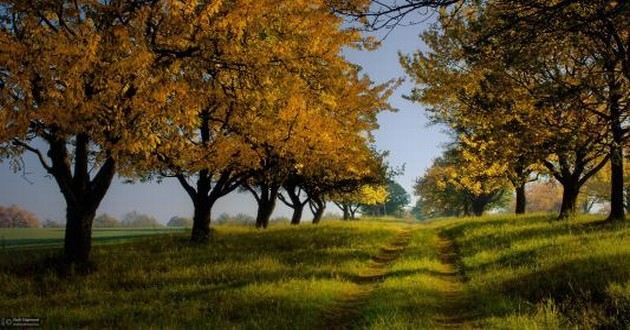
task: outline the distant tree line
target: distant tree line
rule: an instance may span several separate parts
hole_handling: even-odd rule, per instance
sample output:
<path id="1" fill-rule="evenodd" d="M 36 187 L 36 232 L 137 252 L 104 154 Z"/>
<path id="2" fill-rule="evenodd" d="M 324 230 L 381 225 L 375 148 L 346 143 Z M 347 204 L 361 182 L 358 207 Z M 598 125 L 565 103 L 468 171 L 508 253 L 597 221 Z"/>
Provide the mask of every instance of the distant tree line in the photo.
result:
<path id="1" fill-rule="evenodd" d="M 32 213 L 27 210 L 22 208 L 15 205 L 7 207 L 0 206 L 0 228 L 36 228 L 41 226 L 39 218 Z"/>

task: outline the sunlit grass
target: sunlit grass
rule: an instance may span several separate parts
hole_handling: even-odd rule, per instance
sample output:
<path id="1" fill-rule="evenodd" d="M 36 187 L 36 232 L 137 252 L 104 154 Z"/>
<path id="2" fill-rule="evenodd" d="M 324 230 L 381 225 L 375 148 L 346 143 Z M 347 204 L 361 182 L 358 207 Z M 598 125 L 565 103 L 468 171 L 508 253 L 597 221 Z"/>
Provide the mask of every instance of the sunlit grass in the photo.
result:
<path id="1" fill-rule="evenodd" d="M 360 328 L 379 329 L 430 329 L 442 326 L 436 321 L 449 299 L 443 295 L 454 284 L 443 276 L 444 269 L 437 252 L 438 235 L 443 234 L 455 241 L 459 255 L 458 265 L 461 277 L 461 291 L 469 303 L 461 313 L 470 314 L 463 322 L 475 328 L 524 329 L 591 328 L 603 327 L 630 329 L 630 224 L 604 225 L 601 217 L 585 216 L 566 222 L 556 222 L 552 216 L 540 214 L 527 216 L 488 216 L 480 218 L 446 219 L 436 220 L 420 226 L 402 259 L 392 266 L 391 273 L 376 290 L 364 313 Z"/>
<path id="2" fill-rule="evenodd" d="M 336 298 L 355 289 L 356 285 L 351 280 L 362 266 L 396 231 L 400 224 L 376 222 L 330 222 L 317 226 L 306 225 L 302 226 L 276 225 L 263 232 L 246 226 L 217 226 L 208 246 L 189 245 L 185 234 L 155 236 L 131 243 L 94 247 L 93 257 L 97 270 L 88 275 L 65 278 L 58 276 L 53 269 L 30 267 L 37 261 L 17 259 L 26 258 L 44 259 L 48 253 L 32 251 L 3 256 L 3 269 L 0 273 L 0 309 L 5 315 L 43 317 L 45 326 L 70 327 L 101 327 L 250 328 L 270 329 L 310 328 L 320 320 L 322 311 Z"/>
<path id="3" fill-rule="evenodd" d="M 321 327 L 324 313 L 341 297 L 361 291 L 363 284 L 355 280 L 378 249 L 391 241 L 401 229 L 409 227 L 405 222 L 372 219 L 351 222 L 329 221 L 318 226 L 308 225 L 294 226 L 279 224 L 261 232 L 248 226 L 224 225 L 214 227 L 210 245 L 189 245 L 187 233 L 170 233 L 119 244 L 96 245 L 92 254 L 97 269 L 88 275 L 59 276 L 50 264 L 58 249 L 7 249 L 0 256 L 0 310 L 4 315 L 42 317 L 46 327 L 69 328 L 85 327 L 96 328 L 191 328 L 308 329 Z M 443 219 L 412 226 L 412 239 L 401 257 L 388 268 L 386 278 L 375 285 L 353 324 L 360 329 L 432 329 L 440 326 L 439 316 L 453 312 L 444 294 L 456 286 L 468 303 L 461 312 L 471 315 L 462 321 L 475 328 L 522 329 L 588 328 L 629 328 L 630 321 L 630 224 L 605 225 L 599 217 L 582 217 L 566 222 L 557 222 L 549 215 L 513 216 L 496 215 L 481 218 Z M 459 257 L 455 263 L 461 274 L 454 283 L 439 253 L 440 236 L 454 240 Z"/>
<path id="4" fill-rule="evenodd" d="M 441 298 L 439 290 L 447 284 L 435 274 L 443 271 L 443 266 L 439 260 L 436 248 L 437 235 L 435 231 L 423 229 L 415 231 L 410 243 L 401 259 L 392 265 L 388 275 L 381 285 L 377 287 L 365 311 L 362 327 L 374 329 L 417 329 L 430 328 L 432 324 L 431 317 L 436 313 L 439 302 Z"/>
<path id="5" fill-rule="evenodd" d="M 465 284 L 476 298 L 477 307 L 491 327 L 545 329 L 561 327 L 566 328 L 618 327 L 625 328 L 630 325 L 628 304 L 630 293 L 624 285 L 630 280 L 630 224 L 603 225 L 601 217 L 585 216 L 566 222 L 559 222 L 548 216 L 535 215 L 520 217 L 488 217 L 480 219 L 467 219 L 441 223 L 444 229 L 457 243 L 460 249 L 462 269 L 469 281 Z"/>

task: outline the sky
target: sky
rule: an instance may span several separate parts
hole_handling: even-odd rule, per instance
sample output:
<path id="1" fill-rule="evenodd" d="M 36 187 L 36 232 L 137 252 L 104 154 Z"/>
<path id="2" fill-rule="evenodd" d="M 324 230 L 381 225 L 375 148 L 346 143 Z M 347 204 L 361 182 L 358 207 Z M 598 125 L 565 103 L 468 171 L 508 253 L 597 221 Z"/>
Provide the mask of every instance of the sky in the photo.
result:
<path id="1" fill-rule="evenodd" d="M 405 81 L 390 99 L 390 103 L 399 111 L 380 114 L 378 118 L 380 127 L 375 133 L 377 149 L 390 151 L 389 161 L 392 166 L 406 165 L 406 172 L 396 179 L 412 196 L 415 179 L 429 167 L 433 159 L 439 156 L 442 145 L 447 139 L 439 127 L 428 126 L 423 106 L 404 100 L 403 95 L 408 94 L 413 86 L 409 81 Z M 120 218 L 128 212 L 135 211 L 153 216 L 160 222 L 165 223 L 173 216 L 192 216 L 192 202 L 175 179 L 167 179 L 160 183 L 141 183 L 131 184 L 123 183 L 123 179 L 116 178 L 96 214 L 106 213 Z M 41 220 L 49 219 L 63 222 L 65 215 L 65 204 L 58 188 L 53 179 L 47 175 L 35 157 L 25 153 L 24 160 L 25 169 L 17 173 L 12 172 L 9 162 L 0 163 L 0 206 L 18 205 L 27 209 L 39 216 Z M 427 24 L 404 26 L 398 27 L 384 39 L 380 48 L 375 51 L 345 51 L 344 55 L 351 61 L 362 66 L 365 72 L 376 82 L 382 82 L 406 76 L 399 64 L 399 53 L 408 54 L 418 49 L 426 49 L 419 36 Z M 213 218 L 223 213 L 234 215 L 241 213 L 255 215 L 256 203 L 249 194 L 236 192 L 219 200 L 213 210 Z M 290 210 L 279 203 L 273 216 L 290 216 Z M 339 212 L 334 206 L 329 205 L 327 211 Z M 382 31 L 378 37 L 384 37 Z"/>

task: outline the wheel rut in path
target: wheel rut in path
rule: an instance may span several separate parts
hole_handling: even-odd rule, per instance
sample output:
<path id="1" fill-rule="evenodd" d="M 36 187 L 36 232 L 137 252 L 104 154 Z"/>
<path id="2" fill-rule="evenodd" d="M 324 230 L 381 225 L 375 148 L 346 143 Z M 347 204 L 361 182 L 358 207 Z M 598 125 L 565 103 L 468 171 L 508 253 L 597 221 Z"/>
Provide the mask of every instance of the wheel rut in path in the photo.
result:
<path id="1" fill-rule="evenodd" d="M 442 270 L 438 276 L 445 284 L 441 291 L 441 301 L 438 306 L 439 313 L 434 316 L 432 320 L 436 327 L 450 329 L 474 329 L 472 322 L 477 316 L 475 313 L 470 297 L 464 289 L 464 279 L 457 265 L 459 258 L 458 250 L 452 239 L 440 232 L 437 246 L 442 266 Z"/>
<path id="2" fill-rule="evenodd" d="M 351 329 L 356 321 L 360 318 L 362 308 L 366 305 L 369 297 L 378 284 L 387 276 L 389 266 L 399 258 L 408 245 L 411 238 L 412 232 L 411 228 L 405 228 L 398 233 L 393 240 L 379 250 L 379 253 L 370 260 L 368 264 L 364 267 L 354 279 L 354 282 L 358 284 L 358 288 L 353 292 L 344 294 L 333 303 L 324 311 L 322 329 Z"/>

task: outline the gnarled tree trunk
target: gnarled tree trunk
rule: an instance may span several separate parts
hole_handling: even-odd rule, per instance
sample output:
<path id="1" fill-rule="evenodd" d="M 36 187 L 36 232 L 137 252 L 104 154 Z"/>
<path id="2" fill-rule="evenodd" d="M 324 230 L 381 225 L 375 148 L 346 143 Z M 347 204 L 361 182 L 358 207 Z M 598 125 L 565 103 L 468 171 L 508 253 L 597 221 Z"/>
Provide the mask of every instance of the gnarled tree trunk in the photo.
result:
<path id="1" fill-rule="evenodd" d="M 350 212 L 350 207 L 348 204 L 344 203 L 334 203 L 342 210 L 343 214 L 343 220 L 350 220 L 351 217 Z"/>

